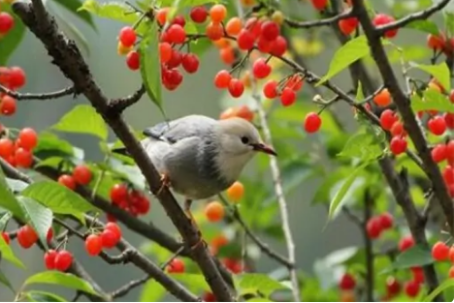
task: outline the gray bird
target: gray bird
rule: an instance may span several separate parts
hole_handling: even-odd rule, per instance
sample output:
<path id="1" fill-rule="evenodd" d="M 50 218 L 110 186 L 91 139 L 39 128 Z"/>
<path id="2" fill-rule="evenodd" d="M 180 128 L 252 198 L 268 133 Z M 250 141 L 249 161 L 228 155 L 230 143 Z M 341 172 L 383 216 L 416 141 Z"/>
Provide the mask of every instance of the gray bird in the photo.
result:
<path id="1" fill-rule="evenodd" d="M 225 190 L 237 180 L 244 167 L 258 151 L 272 155 L 277 155 L 273 149 L 263 143 L 257 130 L 252 124 L 242 118 L 233 118 L 222 120 L 217 120 L 201 115 L 190 115 L 172 121 L 160 123 L 143 131 L 143 134 L 148 137 L 140 141 L 158 171 L 161 175 L 163 183 L 170 186 L 174 191 L 186 197 L 185 204 L 185 211 L 192 218 L 190 208 L 192 201 L 209 198 Z M 115 152 L 126 154 L 124 149 L 116 149 Z"/>

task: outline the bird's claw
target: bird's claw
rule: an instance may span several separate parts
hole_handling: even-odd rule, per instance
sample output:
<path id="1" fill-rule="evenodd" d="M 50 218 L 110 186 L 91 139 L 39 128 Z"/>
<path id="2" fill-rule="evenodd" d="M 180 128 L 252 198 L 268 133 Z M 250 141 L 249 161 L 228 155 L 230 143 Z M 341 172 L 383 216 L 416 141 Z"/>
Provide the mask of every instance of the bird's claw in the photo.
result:
<path id="1" fill-rule="evenodd" d="M 161 174 L 161 179 L 160 177 L 161 185 L 157 193 L 158 195 L 161 194 L 161 193 L 164 188 L 165 187 L 169 188 L 171 184 L 169 177 L 165 174 Z"/>

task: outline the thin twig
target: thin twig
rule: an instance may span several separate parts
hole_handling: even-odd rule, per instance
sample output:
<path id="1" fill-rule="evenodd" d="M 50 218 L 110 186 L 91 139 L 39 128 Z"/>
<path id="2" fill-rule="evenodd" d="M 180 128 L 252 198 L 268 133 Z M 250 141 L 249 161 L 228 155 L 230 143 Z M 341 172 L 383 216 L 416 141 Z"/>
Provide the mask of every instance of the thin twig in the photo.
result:
<path id="1" fill-rule="evenodd" d="M 132 290 L 137 287 L 145 283 L 150 279 L 150 275 L 144 275 L 144 276 L 138 279 L 134 280 L 131 281 L 114 291 L 110 294 L 112 298 L 118 298 L 122 297 L 126 295 Z"/>
<path id="2" fill-rule="evenodd" d="M 9 89 L 4 86 L 0 85 L 0 92 L 10 96 L 16 99 L 17 100 L 42 100 L 42 101 L 60 98 L 61 97 L 73 94 L 75 93 L 75 90 L 73 86 L 58 91 L 47 93 L 21 93 Z"/>
<path id="3" fill-rule="evenodd" d="M 374 301 L 374 258 L 372 241 L 368 234 L 365 223 L 362 227 L 363 240 L 365 245 L 366 271 L 366 281 L 365 285 L 366 289 L 366 301 L 370 302 Z M 372 216 L 372 209 L 373 197 L 371 197 L 369 190 L 366 189 L 364 199 L 364 215 L 363 219 L 367 223 Z"/>
<path id="4" fill-rule="evenodd" d="M 332 25 L 332 24 L 336 23 L 341 20 L 346 19 L 352 16 L 352 14 L 351 10 L 348 10 L 348 11 L 341 14 L 336 15 L 332 17 L 322 19 L 318 20 L 304 21 L 297 21 L 286 18 L 285 21 L 286 24 L 293 28 L 302 28 L 307 29 L 317 27 Z"/>
<path id="5" fill-rule="evenodd" d="M 124 98 L 116 99 L 112 99 L 109 103 L 109 110 L 113 112 L 114 113 L 118 114 L 124 111 L 125 109 L 138 102 L 146 92 L 145 88 L 146 87 L 142 84 L 139 89 L 132 94 Z"/>

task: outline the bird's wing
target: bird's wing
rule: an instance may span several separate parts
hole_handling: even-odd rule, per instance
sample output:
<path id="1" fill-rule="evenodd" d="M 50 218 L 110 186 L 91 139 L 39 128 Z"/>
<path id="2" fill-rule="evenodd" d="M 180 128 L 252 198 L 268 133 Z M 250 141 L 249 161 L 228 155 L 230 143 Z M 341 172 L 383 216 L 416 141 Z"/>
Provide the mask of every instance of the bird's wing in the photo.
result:
<path id="1" fill-rule="evenodd" d="M 216 120 L 205 116 L 197 115 L 192 115 L 184 117 L 178 119 L 167 122 L 163 122 L 156 125 L 152 127 L 147 128 L 142 132 L 146 136 L 155 139 L 155 140 L 164 141 L 168 143 L 173 144 L 183 139 L 191 137 L 198 137 L 202 136 L 207 133 L 216 122 Z"/>

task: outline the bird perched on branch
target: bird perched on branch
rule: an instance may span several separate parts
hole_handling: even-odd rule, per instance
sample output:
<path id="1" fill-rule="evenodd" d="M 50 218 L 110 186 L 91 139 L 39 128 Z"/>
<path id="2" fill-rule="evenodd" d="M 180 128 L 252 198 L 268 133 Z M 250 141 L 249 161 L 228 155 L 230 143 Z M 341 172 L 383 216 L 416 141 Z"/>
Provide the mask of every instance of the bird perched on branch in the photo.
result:
<path id="1" fill-rule="evenodd" d="M 273 149 L 262 142 L 258 130 L 249 122 L 240 118 L 232 118 L 220 121 L 201 115 L 190 115 L 168 122 L 163 122 L 144 130 L 143 134 L 147 137 L 140 142 L 161 176 L 161 182 L 185 197 L 185 212 L 193 220 L 190 207 L 193 200 L 210 198 L 226 189 L 236 181 L 245 166 L 258 151 L 271 155 L 277 155 Z M 126 149 L 114 149 L 114 152 L 126 154 Z"/>

